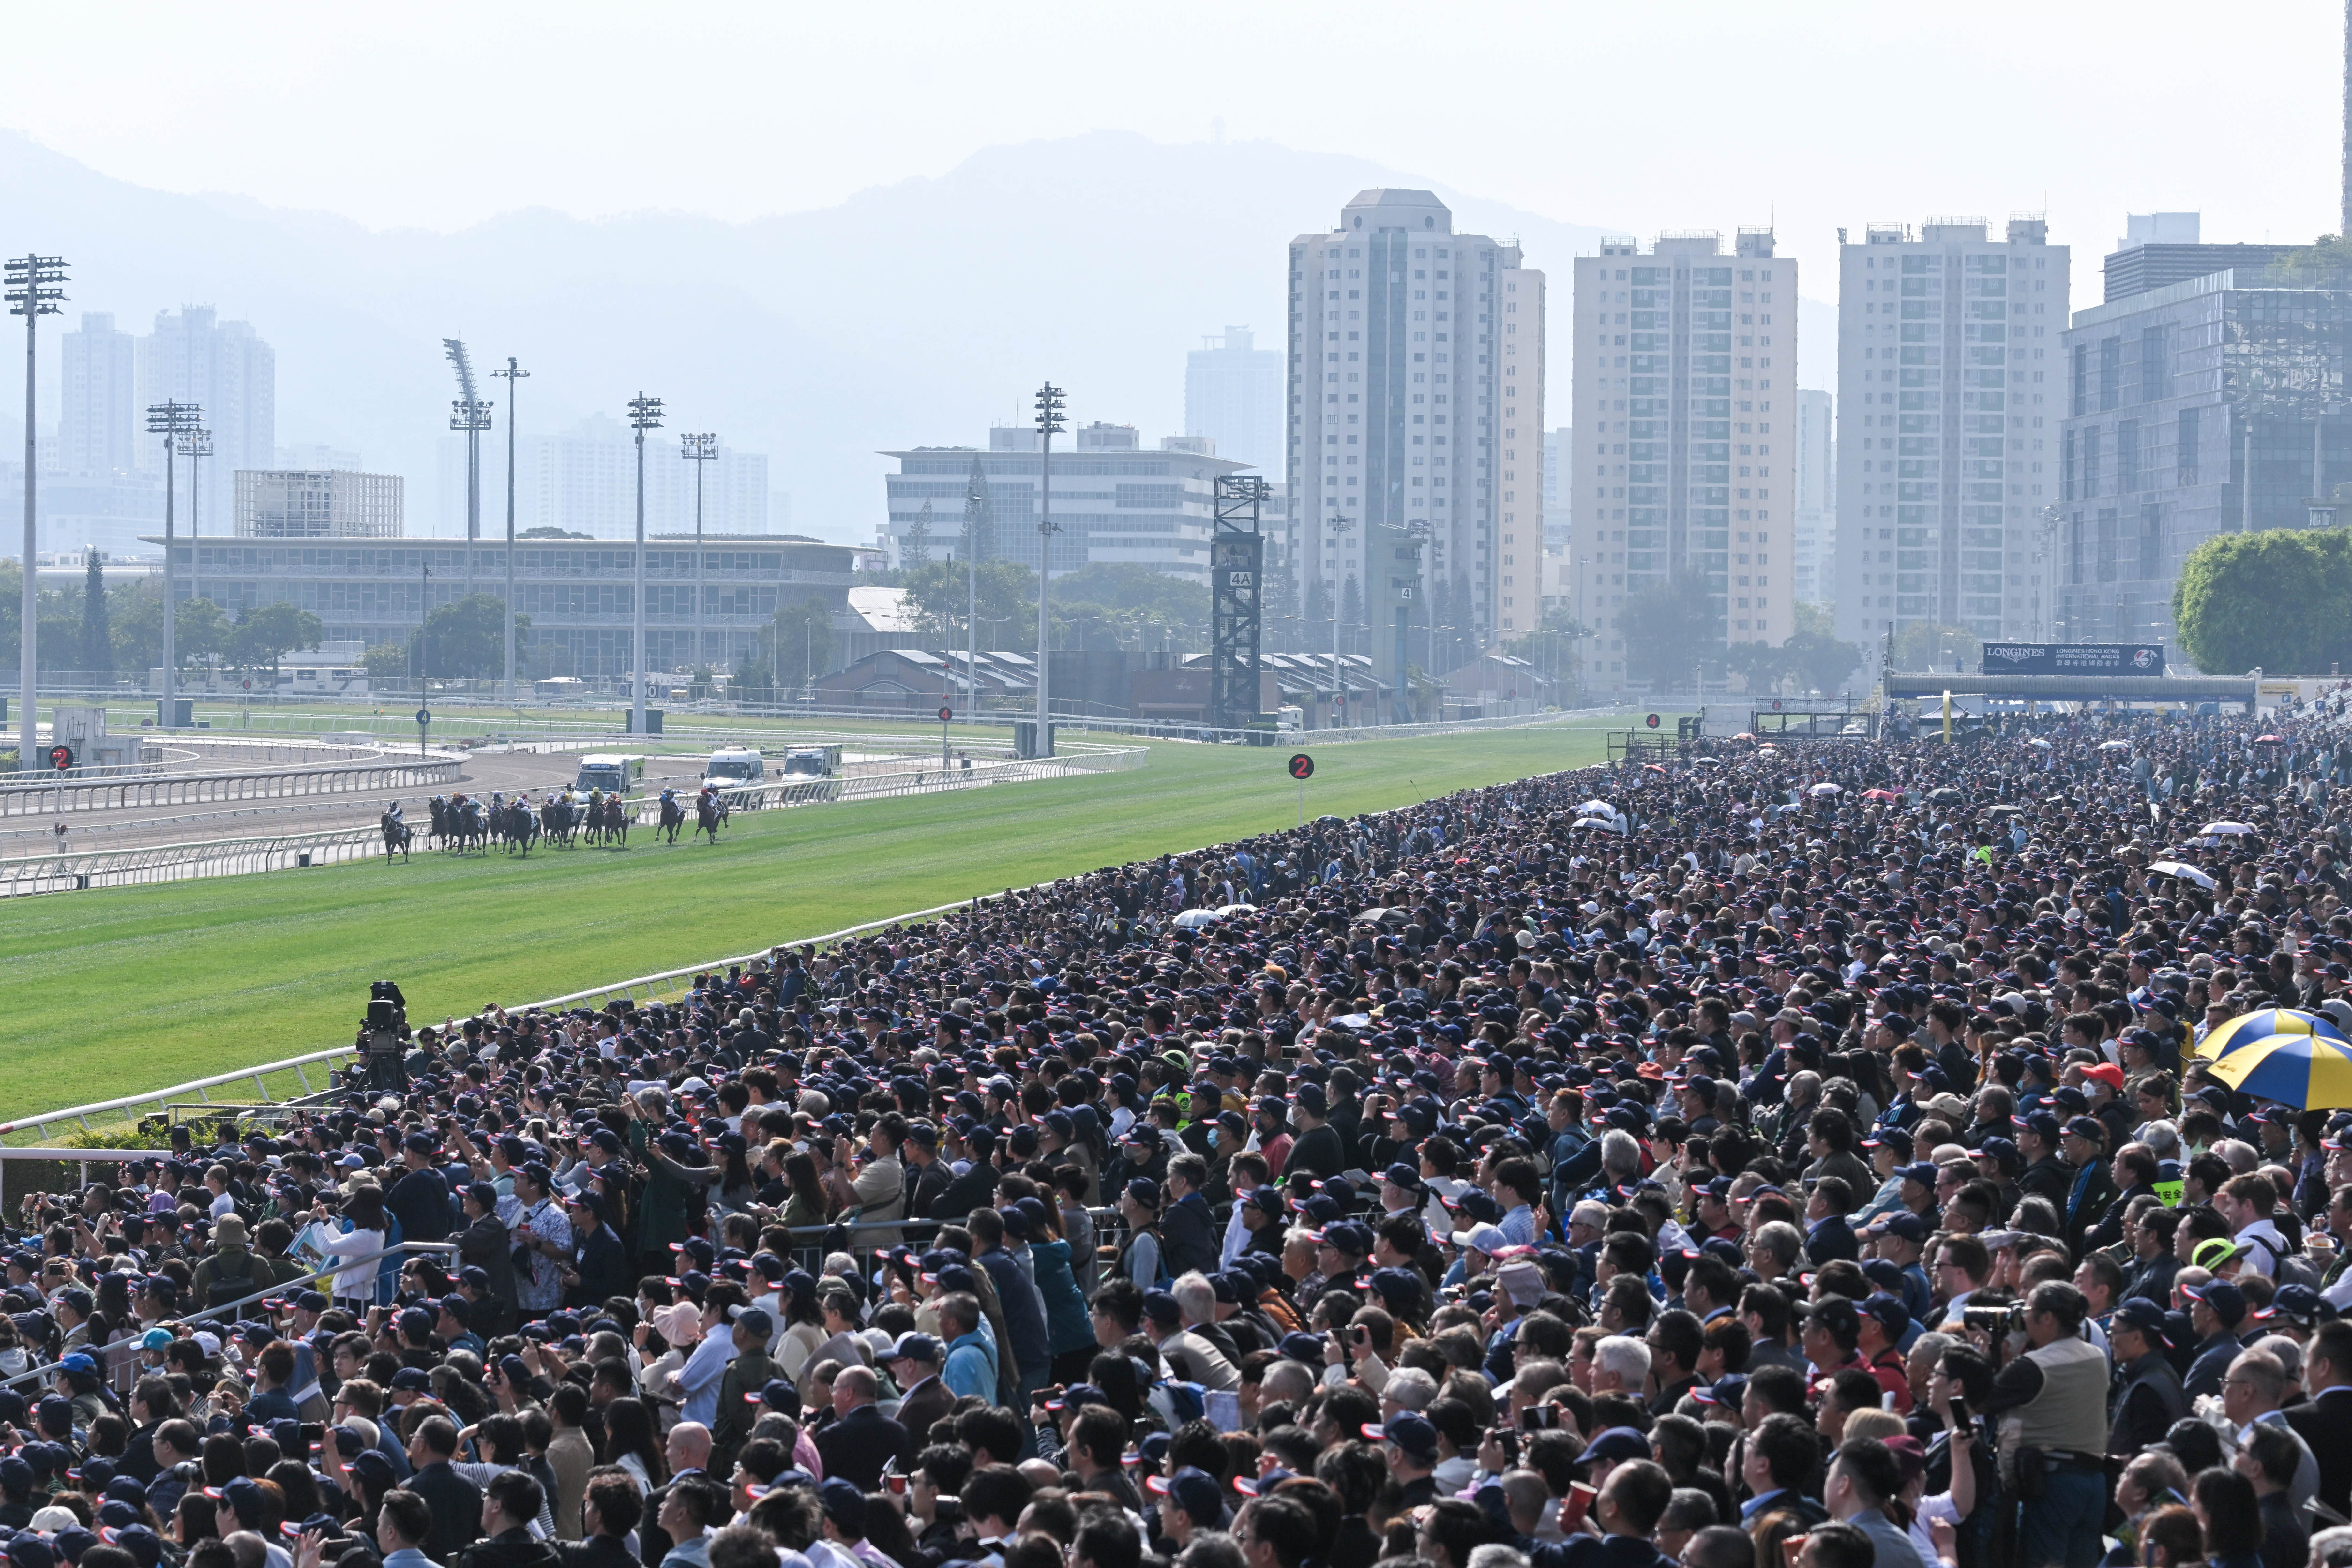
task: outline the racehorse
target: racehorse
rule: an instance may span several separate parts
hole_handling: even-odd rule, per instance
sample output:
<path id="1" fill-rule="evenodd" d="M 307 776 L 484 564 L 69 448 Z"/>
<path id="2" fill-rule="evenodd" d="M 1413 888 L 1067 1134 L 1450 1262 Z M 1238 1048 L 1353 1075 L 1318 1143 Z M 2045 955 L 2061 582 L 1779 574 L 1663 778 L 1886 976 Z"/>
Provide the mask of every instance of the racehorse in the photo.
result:
<path id="1" fill-rule="evenodd" d="M 496 813 L 496 828 L 499 838 L 511 856 L 518 850 L 527 858 L 530 847 L 540 835 L 540 821 L 524 797 L 520 796 Z"/>
<path id="2" fill-rule="evenodd" d="M 696 802 L 697 825 L 693 837 L 698 837 L 707 833 L 712 845 L 716 846 L 719 828 L 727 815 L 725 805 L 715 792 L 707 789 L 698 795 Z"/>
<path id="3" fill-rule="evenodd" d="M 541 831 L 551 843 L 568 848 L 573 847 L 574 836 L 578 824 L 577 814 L 572 805 L 561 795 L 551 795 L 540 812 Z"/>
<path id="4" fill-rule="evenodd" d="M 629 822 L 629 814 L 619 793 L 615 792 L 606 797 L 603 808 L 601 827 L 606 842 L 615 842 L 625 847 Z"/>
<path id="5" fill-rule="evenodd" d="M 657 832 L 665 836 L 667 843 L 674 845 L 678 832 L 684 822 L 684 811 L 673 790 L 664 789 L 659 796 L 659 816 Z"/>
<path id="6" fill-rule="evenodd" d="M 394 853 L 397 851 L 404 861 L 409 858 L 412 836 L 411 828 L 399 816 L 395 809 L 389 808 L 379 817 L 388 866 Z"/>
<path id="7" fill-rule="evenodd" d="M 489 830 L 481 802 L 475 798 L 460 795 L 451 802 L 448 816 L 448 832 L 455 840 L 457 848 L 462 855 L 469 847 L 478 845 L 487 852 Z"/>

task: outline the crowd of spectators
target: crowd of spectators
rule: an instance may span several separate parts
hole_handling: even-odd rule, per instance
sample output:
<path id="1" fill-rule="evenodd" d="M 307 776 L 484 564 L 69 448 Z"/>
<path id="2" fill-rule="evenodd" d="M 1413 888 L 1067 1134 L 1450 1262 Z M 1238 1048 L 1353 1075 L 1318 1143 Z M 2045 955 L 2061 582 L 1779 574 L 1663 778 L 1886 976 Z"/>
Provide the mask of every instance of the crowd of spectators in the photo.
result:
<path id="1" fill-rule="evenodd" d="M 2337 1233 L 2352 1234 L 2352 1112 L 2250 1100 L 2196 1050 L 2242 1014 L 2296 1008 L 2352 1026 L 2351 743 L 2336 700 L 2266 719 L 2013 721 L 1973 740 L 1702 744 L 1076 877 L 856 939 L 710 971 L 665 1003 L 480 1014 L 415 1030 L 394 1087 L 366 1078 L 235 1142 L 130 1156 L 81 1191 L 29 1197 L 0 1269 L 0 1551 L 23 1568 L 1945 1568 L 2352 1564 L 2352 1281 Z"/>

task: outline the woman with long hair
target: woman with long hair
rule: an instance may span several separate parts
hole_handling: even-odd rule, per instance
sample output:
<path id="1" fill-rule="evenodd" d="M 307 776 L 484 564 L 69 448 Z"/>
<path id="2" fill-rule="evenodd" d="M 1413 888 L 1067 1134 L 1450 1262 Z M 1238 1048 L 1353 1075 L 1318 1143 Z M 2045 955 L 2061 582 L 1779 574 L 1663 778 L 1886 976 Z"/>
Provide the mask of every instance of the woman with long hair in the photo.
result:
<path id="1" fill-rule="evenodd" d="M 788 1228 L 824 1226 L 828 1222 L 828 1201 L 811 1152 L 796 1152 L 787 1157 L 782 1165 L 788 1194 L 780 1222 Z"/>
<path id="2" fill-rule="evenodd" d="M 1087 1301 L 1076 1283 L 1070 1243 L 1061 1237 L 1059 1215 L 1055 1205 L 1037 1196 L 1023 1196 L 1011 1208 L 1027 1221 L 1034 1283 L 1046 1309 L 1053 1380 L 1066 1385 L 1081 1381 L 1097 1346 Z"/>
<path id="3" fill-rule="evenodd" d="M 797 1384 L 809 1358 L 827 1339 L 818 1291 L 814 1278 L 804 1269 L 793 1268 L 787 1272 L 778 1289 L 783 1329 L 774 1356 L 786 1380 Z"/>
<path id="4" fill-rule="evenodd" d="M 668 1482 L 667 1467 L 650 1408 L 640 1399 L 625 1397 L 614 1400 L 604 1407 L 605 1444 L 598 1462 L 624 1468 L 635 1479 L 644 1494 Z"/>
<path id="5" fill-rule="evenodd" d="M 384 1208 L 382 1188 L 370 1184 L 357 1185 L 343 1201 L 340 1218 L 331 1215 L 322 1199 L 313 1205 L 312 1215 L 327 1230 L 320 1247 L 329 1257 L 367 1260 L 386 1249 L 391 1230 L 397 1223 Z M 362 1318 L 375 1301 L 379 1268 L 375 1261 L 357 1261 L 337 1268 L 331 1289 L 338 1305 Z"/>

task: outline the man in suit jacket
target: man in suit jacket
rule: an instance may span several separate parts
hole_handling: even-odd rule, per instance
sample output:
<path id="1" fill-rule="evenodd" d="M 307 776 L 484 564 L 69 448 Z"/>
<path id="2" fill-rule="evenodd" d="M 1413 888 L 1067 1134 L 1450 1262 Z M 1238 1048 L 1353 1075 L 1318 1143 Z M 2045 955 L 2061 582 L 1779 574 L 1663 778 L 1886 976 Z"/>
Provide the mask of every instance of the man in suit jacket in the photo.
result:
<path id="1" fill-rule="evenodd" d="M 2065 1124 L 2061 1146 L 2074 1173 L 2063 1218 L 2063 1229 L 2080 1255 L 2085 1237 L 2094 1231 L 2117 1195 L 2109 1170 L 2105 1151 L 2106 1128 L 2100 1121 L 2091 1116 L 2075 1116 Z"/>
<path id="2" fill-rule="evenodd" d="M 845 1367 L 833 1384 L 833 1402 L 837 1419 L 819 1432 L 815 1439 L 827 1478 L 843 1477 L 868 1492 L 878 1489 L 885 1465 L 894 1459 L 903 1471 L 912 1460 L 908 1429 L 898 1422 L 883 1415 L 875 1404 L 879 1383 L 870 1367 Z"/>
<path id="3" fill-rule="evenodd" d="M 451 1563 L 459 1551 L 480 1536 L 481 1491 L 454 1469 L 452 1462 L 458 1447 L 457 1429 L 450 1421 L 437 1416 L 425 1419 L 409 1440 L 408 1456 L 415 1469 L 404 1486 L 426 1500 L 432 1510 L 432 1531 L 422 1550 L 437 1563 Z"/>
<path id="4" fill-rule="evenodd" d="M 972 1159 L 964 1175 L 955 1178 L 932 1198 L 929 1217 L 959 1223 L 977 1208 L 992 1207 L 1000 1172 L 994 1163 L 997 1139 L 993 1130 L 977 1125 L 966 1135 Z"/>
<path id="5" fill-rule="evenodd" d="M 1808 1226 L 1805 1243 L 1806 1256 L 1815 1268 L 1834 1260 L 1859 1260 L 1858 1240 L 1844 1215 L 1853 1208 L 1852 1186 L 1843 1176 L 1824 1175 L 1817 1179 L 1807 1204 Z"/>
<path id="6" fill-rule="evenodd" d="M 1162 1212 L 1160 1225 L 1168 1268 L 1177 1276 L 1192 1271 L 1207 1272 L 1216 1268 L 1220 1251 L 1218 1229 L 1204 1195 L 1200 1190 L 1206 1181 L 1206 1166 L 1198 1155 L 1185 1154 L 1170 1161 L 1168 1190 L 1174 1199 Z"/>
<path id="7" fill-rule="evenodd" d="M 957 1399 L 940 1379 L 944 1348 L 935 1336 L 912 1331 L 899 1337 L 887 1366 L 904 1393 L 894 1420 L 906 1431 L 910 1452 L 919 1454 L 927 1444 L 932 1426 L 951 1410 Z"/>
<path id="8" fill-rule="evenodd" d="M 2282 1411 L 2287 1425 L 2302 1437 L 2319 1461 L 2318 1500 L 2340 1514 L 2352 1512 L 2352 1445 L 2341 1437 L 2352 1417 L 2352 1321 L 2339 1321 L 2321 1324 L 2306 1350 L 2303 1380 L 2310 1398 Z"/>

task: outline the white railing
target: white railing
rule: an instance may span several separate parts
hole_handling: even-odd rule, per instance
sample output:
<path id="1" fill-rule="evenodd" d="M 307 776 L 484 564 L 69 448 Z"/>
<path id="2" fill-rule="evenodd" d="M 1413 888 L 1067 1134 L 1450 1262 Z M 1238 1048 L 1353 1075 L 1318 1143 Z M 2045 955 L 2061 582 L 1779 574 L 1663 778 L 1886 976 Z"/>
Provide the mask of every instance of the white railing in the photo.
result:
<path id="1" fill-rule="evenodd" d="M 29 1128 L 45 1131 L 52 1126 L 73 1121 L 89 1131 L 90 1117 L 121 1111 L 125 1121 L 137 1121 L 131 1111 L 192 1095 L 208 1101 L 210 1089 L 250 1081 L 261 1101 L 272 1103 L 266 1079 L 289 1070 L 295 1073 L 305 1095 L 313 1093 L 307 1068 L 335 1064 L 355 1053 L 351 1046 L 299 1056 L 194 1080 L 163 1089 L 66 1109 L 0 1125 L 0 1136 Z"/>
<path id="2" fill-rule="evenodd" d="M 226 771 L 198 773 L 150 774 L 86 781 L 0 786 L 0 817 L 197 804 L 209 802 L 393 790 L 456 781 L 465 762 L 461 753 L 429 752 L 402 758 L 387 752 L 377 761 L 354 764 L 338 763 L 267 772 Z"/>

